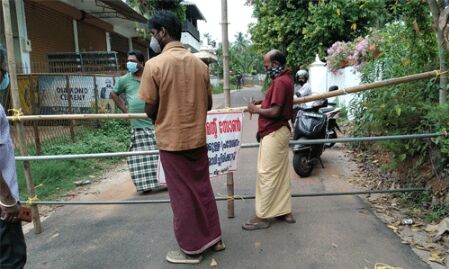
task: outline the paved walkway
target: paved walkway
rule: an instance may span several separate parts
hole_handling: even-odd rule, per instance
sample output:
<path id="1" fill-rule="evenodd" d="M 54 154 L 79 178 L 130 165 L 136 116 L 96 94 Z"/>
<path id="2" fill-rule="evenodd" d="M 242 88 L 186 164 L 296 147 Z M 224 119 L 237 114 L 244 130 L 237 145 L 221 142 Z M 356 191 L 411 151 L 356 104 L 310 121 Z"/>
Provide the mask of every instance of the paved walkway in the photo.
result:
<path id="1" fill-rule="evenodd" d="M 29 255 L 28 268 L 56 268 L 60 269 L 81 268 L 211 268 L 210 264 L 213 258 L 218 264 L 217 268 L 287 268 L 321 269 L 326 268 L 356 269 L 374 268 L 374 264 L 379 262 L 410 269 L 429 268 L 390 230 L 371 212 L 371 208 L 361 198 L 354 196 L 293 198 L 293 212 L 297 219 L 296 225 L 276 222 L 269 229 L 250 232 L 241 230 L 241 225 L 254 214 L 254 200 L 235 200 L 235 219 L 227 219 L 227 202 L 218 202 L 224 241 L 228 249 L 219 253 L 205 253 L 205 259 L 200 265 L 186 266 L 169 264 L 164 259 L 167 251 L 178 248 L 171 228 L 172 214 L 169 204 L 139 205 L 91 206 L 67 206 L 59 208 L 47 219 L 43 222 L 44 232 L 38 236 L 31 233 L 26 234 Z M 338 146 L 323 153 L 324 169 L 318 167 L 309 178 L 300 178 L 291 170 L 293 193 L 323 192 L 328 191 L 348 191 L 354 188 L 345 181 L 354 176 L 357 167 L 345 157 L 344 150 Z M 125 170 L 108 178 L 111 188 L 99 190 L 98 199 L 156 199 L 167 198 L 167 192 L 143 196 L 137 195 Z M 257 149 L 242 149 L 239 164 L 239 170 L 235 174 L 235 193 L 243 195 L 253 195 L 255 191 L 256 159 Z M 246 117 L 243 130 L 243 143 L 255 142 L 255 133 L 257 125 L 257 116 L 251 121 Z M 212 178 L 215 195 L 222 196 L 226 195 L 226 177 Z M 256 94 L 256 90 L 242 91 L 233 94 L 233 100 L 242 100 L 247 95 Z"/>

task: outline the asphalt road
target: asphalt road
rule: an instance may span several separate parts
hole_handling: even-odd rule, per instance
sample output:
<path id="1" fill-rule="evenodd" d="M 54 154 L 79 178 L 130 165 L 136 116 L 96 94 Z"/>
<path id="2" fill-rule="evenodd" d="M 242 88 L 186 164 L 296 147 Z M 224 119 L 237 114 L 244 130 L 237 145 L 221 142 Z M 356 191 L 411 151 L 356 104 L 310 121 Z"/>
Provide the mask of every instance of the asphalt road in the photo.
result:
<path id="1" fill-rule="evenodd" d="M 211 268 L 211 260 L 215 259 L 218 264 L 217 268 L 302 268 L 307 269 L 330 268 L 335 269 L 374 268 L 375 263 L 384 263 L 406 269 L 419 268 L 430 268 L 416 256 L 409 246 L 401 244 L 401 240 L 376 217 L 362 198 L 355 196 L 293 198 L 293 212 L 297 220 L 296 224 L 274 222 L 269 229 L 249 232 L 241 230 L 241 224 L 248 220 L 254 214 L 254 200 L 235 200 L 235 219 L 227 219 L 227 202 L 218 202 L 224 241 L 228 249 L 219 253 L 206 253 L 202 264 L 189 266 L 168 264 L 164 259 L 167 251 L 178 248 L 171 228 L 172 214 L 169 204 L 139 205 L 91 206 L 67 206 L 59 208 L 43 222 L 44 233 L 36 235 L 31 232 L 26 234 L 29 255 L 27 268 L 56 268 L 60 269 L 79 268 Z M 310 178 L 299 178 L 291 168 L 292 187 L 294 193 L 347 191 L 355 189 L 344 180 L 353 177 L 357 167 L 345 157 L 343 148 L 337 146 L 323 153 L 324 169 L 317 167 Z M 167 192 L 142 196 L 135 193 L 130 179 L 125 172 L 110 175 L 108 182 L 114 187 L 97 190 L 99 199 L 152 199 L 167 198 Z M 235 175 L 235 193 L 243 195 L 253 195 L 255 191 L 256 161 L 257 149 L 243 149 L 240 155 L 239 168 Z M 232 94 L 233 107 L 246 104 L 249 97 L 262 97 L 258 89 L 246 89 Z M 246 116 L 243 131 L 243 143 L 255 142 L 255 133 L 257 125 L 257 116 L 250 121 Z M 214 190 L 217 196 L 226 195 L 226 177 L 212 178 Z M 220 105 L 220 96 L 215 96 L 216 107 Z"/>

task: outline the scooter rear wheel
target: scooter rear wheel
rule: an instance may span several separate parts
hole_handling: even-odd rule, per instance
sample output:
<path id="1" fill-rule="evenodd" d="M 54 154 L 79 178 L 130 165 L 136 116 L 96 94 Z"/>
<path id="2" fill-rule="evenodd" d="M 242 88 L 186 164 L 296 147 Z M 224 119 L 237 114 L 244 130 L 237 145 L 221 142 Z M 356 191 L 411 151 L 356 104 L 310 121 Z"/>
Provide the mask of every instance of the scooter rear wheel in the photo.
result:
<path id="1" fill-rule="evenodd" d="M 293 166 L 296 173 L 301 177 L 309 177 L 313 169 L 313 165 L 310 161 L 307 155 L 308 154 L 299 153 L 295 153 L 293 157 Z"/>

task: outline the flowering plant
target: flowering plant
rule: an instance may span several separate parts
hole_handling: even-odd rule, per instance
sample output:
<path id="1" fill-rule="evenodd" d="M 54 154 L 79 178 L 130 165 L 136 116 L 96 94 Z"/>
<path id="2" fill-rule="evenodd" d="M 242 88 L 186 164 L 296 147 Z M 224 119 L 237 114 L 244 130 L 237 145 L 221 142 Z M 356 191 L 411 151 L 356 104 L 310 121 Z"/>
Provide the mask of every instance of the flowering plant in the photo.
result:
<path id="1" fill-rule="evenodd" d="M 352 56 L 353 51 L 352 44 L 349 42 L 345 42 L 337 41 L 327 50 L 328 56 L 327 58 L 326 56 L 327 64 L 329 69 L 334 72 L 349 65 L 352 60 L 351 56 Z"/>
<path id="2" fill-rule="evenodd" d="M 359 69 L 364 63 L 373 59 L 375 59 L 380 55 L 379 45 L 382 41 L 382 39 L 374 35 L 373 36 L 361 37 L 357 38 L 352 42 L 344 42 L 336 41 L 327 51 L 328 55 L 326 58 L 328 67 L 333 73 L 340 69 L 349 66 L 354 66 Z"/>

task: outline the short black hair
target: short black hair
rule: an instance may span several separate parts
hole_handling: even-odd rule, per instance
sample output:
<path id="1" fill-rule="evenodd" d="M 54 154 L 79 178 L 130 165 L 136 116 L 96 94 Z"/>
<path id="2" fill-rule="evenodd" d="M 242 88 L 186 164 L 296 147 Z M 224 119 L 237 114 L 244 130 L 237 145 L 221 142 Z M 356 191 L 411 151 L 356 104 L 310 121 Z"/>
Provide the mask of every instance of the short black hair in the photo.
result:
<path id="1" fill-rule="evenodd" d="M 172 38 L 178 41 L 181 39 L 182 26 L 180 21 L 176 15 L 173 12 L 165 10 L 163 10 L 158 12 L 149 20 L 148 24 L 150 29 L 155 29 L 159 31 L 164 27 L 170 36 Z"/>
<path id="2" fill-rule="evenodd" d="M 275 61 L 279 62 L 281 66 L 284 66 L 286 63 L 286 58 L 285 54 L 278 50 L 273 50 L 273 52 L 270 56 L 270 60 L 271 62 Z"/>
<path id="3" fill-rule="evenodd" d="M 136 56 L 137 60 L 141 63 L 144 63 L 145 62 L 145 58 L 143 54 L 140 50 L 132 50 L 128 52 L 128 56 L 132 56 L 130 55 Z"/>

